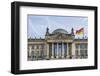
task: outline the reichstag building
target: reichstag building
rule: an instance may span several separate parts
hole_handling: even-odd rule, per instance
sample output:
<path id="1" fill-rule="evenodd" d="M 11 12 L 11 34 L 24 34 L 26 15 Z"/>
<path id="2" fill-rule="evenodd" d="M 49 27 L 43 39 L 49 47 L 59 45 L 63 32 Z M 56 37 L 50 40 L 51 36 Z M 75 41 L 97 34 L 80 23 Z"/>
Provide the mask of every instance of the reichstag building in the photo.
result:
<path id="1" fill-rule="evenodd" d="M 72 28 L 70 33 L 69 34 L 66 30 L 62 29 L 58 29 L 54 30 L 51 34 L 49 31 L 49 28 L 46 29 L 45 37 L 44 39 L 40 38 L 39 39 L 35 38 L 29 38 L 28 41 L 28 56 L 27 54 L 28 61 L 39 60 L 46 60 L 61 59 L 81 59 L 88 58 L 88 49 L 87 51 L 88 47 L 87 49 L 88 44 L 88 40 L 83 38 L 84 39 L 75 39 L 74 29 Z"/>

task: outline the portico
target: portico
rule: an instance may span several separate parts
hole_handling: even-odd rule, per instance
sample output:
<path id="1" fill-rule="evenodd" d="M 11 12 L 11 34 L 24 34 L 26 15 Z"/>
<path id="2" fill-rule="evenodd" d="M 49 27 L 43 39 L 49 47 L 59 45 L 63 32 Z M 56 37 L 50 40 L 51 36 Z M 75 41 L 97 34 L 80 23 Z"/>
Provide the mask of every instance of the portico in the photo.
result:
<path id="1" fill-rule="evenodd" d="M 51 59 L 58 58 L 69 58 L 71 56 L 71 52 L 70 54 L 72 46 L 69 46 L 72 44 L 67 42 L 66 43 L 64 42 L 51 42 L 53 43 L 48 43 L 48 47 L 50 48 L 47 48 L 47 51 L 50 51 L 46 53 L 48 53 L 47 56 L 49 58 L 53 58 Z"/>

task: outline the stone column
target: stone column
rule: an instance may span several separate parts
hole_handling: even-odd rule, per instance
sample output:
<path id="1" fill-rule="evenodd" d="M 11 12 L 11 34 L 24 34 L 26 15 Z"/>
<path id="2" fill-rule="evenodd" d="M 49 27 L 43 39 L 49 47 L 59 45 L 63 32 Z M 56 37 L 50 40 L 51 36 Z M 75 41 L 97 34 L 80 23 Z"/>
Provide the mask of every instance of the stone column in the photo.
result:
<path id="1" fill-rule="evenodd" d="M 57 45 L 57 54 L 56 58 L 60 57 L 59 56 L 58 47 L 58 42 Z"/>
<path id="2" fill-rule="evenodd" d="M 62 58 L 64 58 L 64 43 L 62 43 Z"/>
<path id="3" fill-rule="evenodd" d="M 51 58 L 54 58 L 54 43 L 52 43 L 52 54 Z"/>
<path id="4" fill-rule="evenodd" d="M 32 46 L 29 46 L 29 50 L 28 53 L 29 51 L 29 55 L 31 58 L 32 61 Z"/>
<path id="5" fill-rule="evenodd" d="M 75 56 L 75 43 L 73 41 L 72 46 L 72 57 L 74 60 Z"/>
<path id="6" fill-rule="evenodd" d="M 49 59 L 49 44 L 47 42 L 47 59 Z"/>
<path id="7" fill-rule="evenodd" d="M 69 58 L 69 47 L 67 42 L 67 58 Z"/>

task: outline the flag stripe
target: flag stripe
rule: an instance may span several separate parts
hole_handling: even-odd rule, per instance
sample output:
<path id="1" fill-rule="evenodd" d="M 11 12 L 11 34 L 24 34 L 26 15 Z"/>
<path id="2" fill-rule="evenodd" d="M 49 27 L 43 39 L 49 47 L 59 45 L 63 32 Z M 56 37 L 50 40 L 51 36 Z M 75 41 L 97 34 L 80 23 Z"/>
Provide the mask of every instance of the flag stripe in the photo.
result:
<path id="1" fill-rule="evenodd" d="M 76 30 L 76 34 L 80 35 L 78 34 L 84 34 L 84 28 L 80 28 L 82 29 Z"/>

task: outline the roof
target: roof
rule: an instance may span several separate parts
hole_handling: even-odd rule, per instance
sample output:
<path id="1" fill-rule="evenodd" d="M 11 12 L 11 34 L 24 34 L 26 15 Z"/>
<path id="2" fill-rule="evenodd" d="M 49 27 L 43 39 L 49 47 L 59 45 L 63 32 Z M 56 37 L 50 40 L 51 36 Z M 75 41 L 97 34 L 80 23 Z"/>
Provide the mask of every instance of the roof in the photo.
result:
<path id="1" fill-rule="evenodd" d="M 45 39 L 28 39 L 29 42 L 37 41 L 38 42 L 39 41 L 40 42 L 41 40 L 41 42 L 46 40 Z"/>
<path id="2" fill-rule="evenodd" d="M 28 39 L 28 42 L 36 42 L 34 41 L 39 42 L 44 42 L 46 40 L 44 39 Z M 77 42 L 78 41 L 83 41 L 81 42 L 85 41 L 88 41 L 88 39 L 75 39 L 73 40 Z"/>
<path id="3" fill-rule="evenodd" d="M 74 41 L 88 41 L 88 39 L 74 39 Z"/>

